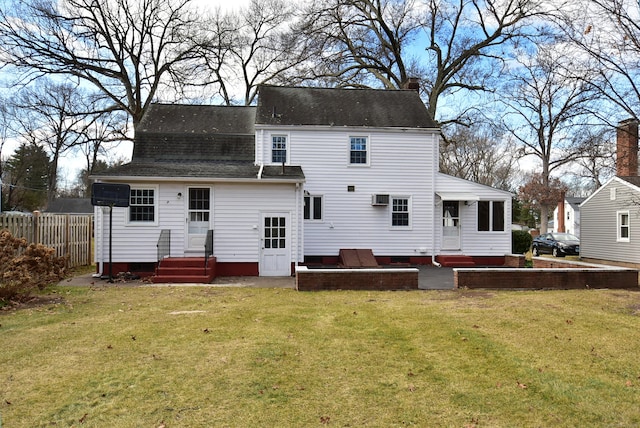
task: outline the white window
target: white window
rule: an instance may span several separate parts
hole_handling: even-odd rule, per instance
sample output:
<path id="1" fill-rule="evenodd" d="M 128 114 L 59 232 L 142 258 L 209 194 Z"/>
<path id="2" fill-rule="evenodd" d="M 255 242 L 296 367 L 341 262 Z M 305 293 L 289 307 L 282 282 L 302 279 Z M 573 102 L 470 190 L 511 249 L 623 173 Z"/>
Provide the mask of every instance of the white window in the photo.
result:
<path id="1" fill-rule="evenodd" d="M 271 158 L 273 163 L 278 163 L 282 164 L 287 162 L 287 135 L 273 135 L 272 139 Z"/>
<path id="2" fill-rule="evenodd" d="M 350 139 L 350 146 L 349 163 L 352 165 L 369 165 L 368 142 L 368 138 L 364 136 L 351 136 Z"/>
<path id="3" fill-rule="evenodd" d="M 616 200 L 616 189 L 617 188 L 614 187 L 610 188 L 610 200 Z"/>
<path id="4" fill-rule="evenodd" d="M 396 228 L 411 229 L 411 198 L 402 196 L 391 196 L 391 224 L 392 228 Z"/>
<path id="5" fill-rule="evenodd" d="M 310 195 L 304 197 L 304 220 L 322 220 L 323 216 L 323 197 L 316 195 Z"/>
<path id="6" fill-rule="evenodd" d="M 629 212 L 627 211 L 618 211 L 617 214 L 617 241 L 622 242 L 630 242 L 630 233 Z"/>
<path id="7" fill-rule="evenodd" d="M 505 231 L 505 216 L 504 201 L 477 201 L 477 225 L 478 231 Z"/>
<path id="8" fill-rule="evenodd" d="M 157 199 L 156 194 L 158 189 L 152 187 L 148 188 L 130 188 L 130 202 L 128 220 L 129 218 L 129 223 L 155 223 L 157 220 L 156 215 Z"/>

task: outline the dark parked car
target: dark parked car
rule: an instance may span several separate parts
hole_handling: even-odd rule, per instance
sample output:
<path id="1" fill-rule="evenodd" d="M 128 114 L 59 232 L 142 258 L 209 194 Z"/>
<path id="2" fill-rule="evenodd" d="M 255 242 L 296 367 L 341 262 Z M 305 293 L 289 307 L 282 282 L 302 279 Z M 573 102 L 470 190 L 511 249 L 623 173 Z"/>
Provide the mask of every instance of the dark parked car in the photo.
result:
<path id="1" fill-rule="evenodd" d="M 566 255 L 579 255 L 579 238 L 572 234 L 568 233 L 547 233 L 534 238 L 532 245 L 532 251 L 534 256 L 537 256 L 541 254 L 551 254 L 556 257 L 563 257 Z"/>

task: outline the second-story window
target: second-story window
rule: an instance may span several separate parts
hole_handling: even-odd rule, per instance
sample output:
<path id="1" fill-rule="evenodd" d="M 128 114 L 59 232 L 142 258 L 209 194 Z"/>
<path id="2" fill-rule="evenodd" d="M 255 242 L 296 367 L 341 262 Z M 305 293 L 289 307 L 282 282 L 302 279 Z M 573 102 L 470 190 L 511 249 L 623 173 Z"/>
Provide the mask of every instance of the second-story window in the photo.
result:
<path id="1" fill-rule="evenodd" d="M 359 137 L 350 137 L 350 159 L 349 163 L 353 165 L 366 165 L 368 162 L 368 146 L 367 137 L 357 136 Z"/>
<path id="2" fill-rule="evenodd" d="M 273 163 L 286 163 L 287 159 L 287 136 L 283 135 L 273 135 L 272 138 L 272 146 L 271 155 Z"/>

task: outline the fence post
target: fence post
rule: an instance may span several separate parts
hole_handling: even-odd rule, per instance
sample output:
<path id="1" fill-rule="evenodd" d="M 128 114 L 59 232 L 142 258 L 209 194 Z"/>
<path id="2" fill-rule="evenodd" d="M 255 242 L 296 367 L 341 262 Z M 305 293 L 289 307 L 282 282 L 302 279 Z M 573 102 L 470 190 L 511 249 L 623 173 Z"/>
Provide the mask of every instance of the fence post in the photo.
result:
<path id="1" fill-rule="evenodd" d="M 33 240 L 36 244 L 40 243 L 41 236 L 40 229 L 40 216 L 41 212 L 37 210 L 33 212 L 34 226 L 34 233 Z"/>

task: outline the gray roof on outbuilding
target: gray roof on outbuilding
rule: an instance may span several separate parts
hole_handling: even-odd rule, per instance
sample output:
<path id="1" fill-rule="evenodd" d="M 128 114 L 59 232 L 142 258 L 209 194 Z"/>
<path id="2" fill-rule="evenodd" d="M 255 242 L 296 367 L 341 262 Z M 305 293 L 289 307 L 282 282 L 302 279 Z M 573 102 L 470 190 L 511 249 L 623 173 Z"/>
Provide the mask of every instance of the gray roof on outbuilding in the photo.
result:
<path id="1" fill-rule="evenodd" d="M 581 197 L 566 197 L 565 199 L 573 208 L 574 209 L 579 209 L 579 205 L 587 198 Z"/>
<path id="2" fill-rule="evenodd" d="M 49 213 L 70 214 L 93 214 L 94 209 L 90 198 L 57 198 L 49 202 L 45 212 Z"/>
<path id="3" fill-rule="evenodd" d="M 367 127 L 432 128 L 438 127 L 429 114 L 418 93 L 412 90 L 341 89 L 289 87 L 261 85 L 259 91 L 256 119 L 256 124 L 273 125 L 317 125 Z"/>

